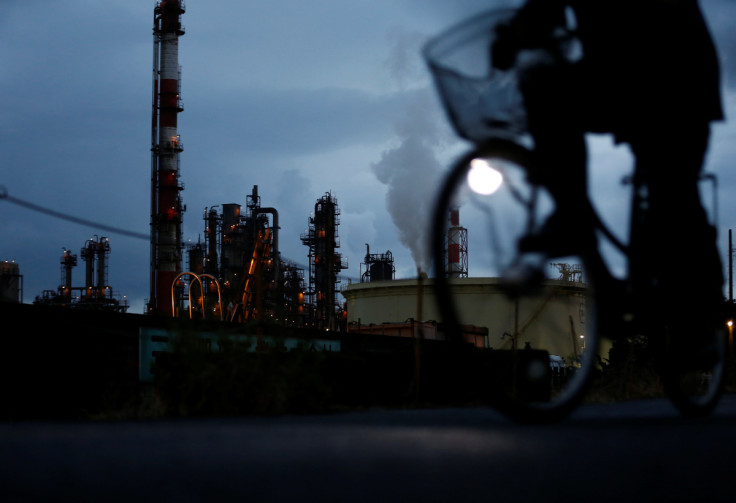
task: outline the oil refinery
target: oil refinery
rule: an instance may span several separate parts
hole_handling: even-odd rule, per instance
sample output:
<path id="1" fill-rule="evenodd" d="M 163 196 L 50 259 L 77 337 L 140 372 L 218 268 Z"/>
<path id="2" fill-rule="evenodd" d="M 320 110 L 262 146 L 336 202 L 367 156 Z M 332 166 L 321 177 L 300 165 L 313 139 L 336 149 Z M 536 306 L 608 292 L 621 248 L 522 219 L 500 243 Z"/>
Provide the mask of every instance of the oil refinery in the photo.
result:
<path id="1" fill-rule="evenodd" d="M 378 352 L 388 347 L 382 338 L 442 341 L 445 337 L 433 293 L 433 281 L 420 273 L 412 279 L 396 279 L 393 252 L 371 253 L 368 243 L 361 267 L 360 280 L 341 287 L 341 272 L 348 268 L 347 258 L 340 252 L 340 211 L 336 195 L 329 191 L 316 198 L 305 232 L 298 236 L 281 236 L 278 209 L 265 203 L 272 194 L 261 194 L 255 184 L 243 202 L 214 201 L 201 212 L 203 238 L 186 245 L 182 229 L 186 207 L 181 172 L 184 145 L 176 123 L 183 110 L 181 70 L 179 64 L 179 39 L 185 32 L 181 20 L 186 8 L 181 0 L 162 0 L 154 6 L 151 130 L 150 207 L 150 273 L 149 296 L 143 316 L 128 313 L 128 300 L 109 283 L 110 238 L 96 235 L 85 242 L 78 254 L 64 247 L 60 260 L 61 278 L 57 287 L 36 295 L 32 306 L 50 308 L 59 323 L 37 318 L 27 329 L 43 335 L 58 331 L 75 340 L 81 330 L 93 334 L 73 349 L 75 358 L 105 355 L 106 361 L 128 379 L 139 379 L 155 357 L 165 352 L 170 339 L 167 327 L 172 320 L 186 320 L 231 329 L 255 330 L 260 338 L 266 325 L 288 329 L 289 338 L 310 341 L 311 348 L 342 351 L 352 347 Z M 462 307 L 471 323 L 464 327 L 463 341 L 476 348 L 503 347 L 502 336 L 510 331 L 510 315 L 514 310 L 500 293 L 497 279 L 469 277 L 468 229 L 461 227 L 457 211 L 451 212 L 446 253 L 449 274 L 462 290 Z M 556 292 L 561 294 L 532 313 L 536 326 L 567 323 L 571 298 L 577 303 L 573 309 L 582 309 L 582 284 L 561 278 Z M 10 314 L 12 305 L 24 305 L 22 261 L 0 263 L 0 305 Z M 284 239 L 299 239 L 305 248 L 306 265 L 282 256 L 280 245 Z M 79 280 L 72 272 L 82 258 L 84 274 Z M 530 329 L 528 342 L 535 344 L 541 332 Z M 579 347 L 558 348 L 560 353 L 578 353 Z M 99 334 L 111 335 L 104 343 L 94 338 Z M 59 354 L 69 355 L 70 350 L 54 346 Z M 76 384 L 94 376 L 83 373 Z M 17 351 L 31 351 L 21 341 Z"/>
<path id="2" fill-rule="evenodd" d="M 441 322 L 432 300 L 432 279 L 396 279 L 392 252 L 372 254 L 368 243 L 358 282 L 341 286 L 341 272 L 349 267 L 340 250 L 340 211 L 336 196 L 328 191 L 316 200 L 305 231 L 298 238 L 305 247 L 306 264 L 281 256 L 279 241 L 297 236 L 280 236 L 278 208 L 264 205 L 256 184 L 243 203 L 215 201 L 202 211 L 203 238 L 185 246 L 182 227 L 186 208 L 180 171 L 184 146 L 178 127 L 178 115 L 183 112 L 181 69 L 179 63 L 179 38 L 186 34 L 181 20 L 186 11 L 184 1 L 161 0 L 153 8 L 153 38 L 150 194 L 150 280 L 145 312 L 152 316 L 211 320 L 229 323 L 267 322 L 283 326 L 336 331 L 367 331 L 366 327 L 381 324 L 400 324 L 408 320 Z M 60 260 L 61 279 L 56 289 L 48 289 L 35 296 L 35 304 L 126 312 L 129 307 L 127 299 L 114 291 L 108 280 L 110 238 L 94 236 L 86 242 L 79 253 L 84 265 L 83 283 L 73 283 L 73 269 L 78 263 L 78 255 L 65 248 Z M 493 278 L 469 278 L 468 229 L 460 225 L 458 209 L 450 211 L 445 260 L 449 275 L 469 292 L 483 291 L 500 300 Z M 3 300 L 23 302 L 22 263 L 4 262 L 1 272 Z M 509 310 L 501 301 L 492 309 L 474 309 L 480 314 L 469 317 L 477 327 L 492 327 L 502 316 L 493 313 Z M 472 306 L 480 302 L 476 293 L 468 294 L 463 305 Z M 420 302 L 407 300 L 418 295 L 425 300 Z M 474 342 L 484 347 L 490 342 Z"/>

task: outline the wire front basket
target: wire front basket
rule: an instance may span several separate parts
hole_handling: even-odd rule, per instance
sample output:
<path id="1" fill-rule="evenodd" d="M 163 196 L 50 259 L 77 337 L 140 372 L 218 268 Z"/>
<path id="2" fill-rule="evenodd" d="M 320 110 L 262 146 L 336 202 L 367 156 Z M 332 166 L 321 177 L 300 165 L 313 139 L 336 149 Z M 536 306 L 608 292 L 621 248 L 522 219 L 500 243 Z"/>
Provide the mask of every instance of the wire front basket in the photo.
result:
<path id="1" fill-rule="evenodd" d="M 527 133 L 526 116 L 521 93 L 518 84 L 518 71 L 513 67 L 505 72 L 494 68 L 491 59 L 491 47 L 496 35 L 496 27 L 512 18 L 516 13 L 515 8 L 485 12 L 453 27 L 429 41 L 424 48 L 423 54 L 432 74 L 444 107 L 456 131 L 460 136 L 477 144 L 482 144 L 491 138 L 504 138 L 520 141 Z"/>

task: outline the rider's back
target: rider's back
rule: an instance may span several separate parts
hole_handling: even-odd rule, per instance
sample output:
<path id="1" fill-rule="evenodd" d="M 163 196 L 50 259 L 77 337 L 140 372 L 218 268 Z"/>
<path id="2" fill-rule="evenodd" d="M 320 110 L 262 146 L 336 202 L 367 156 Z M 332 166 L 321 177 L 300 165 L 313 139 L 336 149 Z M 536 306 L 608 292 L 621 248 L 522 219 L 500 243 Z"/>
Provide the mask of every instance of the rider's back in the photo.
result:
<path id="1" fill-rule="evenodd" d="M 590 129 L 615 132 L 624 139 L 642 133 L 652 127 L 688 121 L 705 122 L 722 119 L 718 60 L 714 46 L 696 0 L 528 0 L 517 19 L 528 25 L 528 32 L 544 33 L 546 26 L 559 20 L 565 7 L 571 7 L 575 13 L 578 35 L 583 45 L 583 59 L 580 64 L 583 90 L 589 97 L 587 106 L 597 111 Z"/>

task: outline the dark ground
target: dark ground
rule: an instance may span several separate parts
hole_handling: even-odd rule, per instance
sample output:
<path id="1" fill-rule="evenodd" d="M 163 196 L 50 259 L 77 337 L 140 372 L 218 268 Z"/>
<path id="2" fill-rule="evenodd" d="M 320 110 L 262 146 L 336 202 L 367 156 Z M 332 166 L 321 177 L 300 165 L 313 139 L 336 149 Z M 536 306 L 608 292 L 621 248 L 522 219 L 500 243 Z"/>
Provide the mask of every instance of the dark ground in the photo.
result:
<path id="1" fill-rule="evenodd" d="M 122 393 L 137 389 L 138 326 L 151 320 L 136 316 L 93 316 L 83 313 L 0 305 L 0 312 L 13 332 L 5 333 L 0 370 L 0 502 L 31 501 L 170 501 L 339 502 L 446 501 L 533 501 L 537 502 L 602 501 L 736 501 L 736 394 L 727 394 L 711 418 L 684 421 L 666 399 L 656 399 L 585 405 L 560 424 L 535 426 L 516 424 L 485 407 L 375 408 L 356 412 L 302 415 L 278 413 L 268 416 L 211 414 L 206 418 L 131 420 L 85 420 L 81 418 L 122 416 L 93 414 L 104 409 L 111 390 Z M 409 368 L 390 351 L 390 357 L 369 360 L 350 358 L 338 360 L 341 375 L 365 374 L 366 368 L 387 376 L 386 368 Z M 428 352 L 422 362 L 425 382 L 450 374 L 445 361 Z M 299 382 L 314 390 L 314 374 L 291 373 L 285 383 Z M 385 389 L 402 389 L 395 382 L 411 381 L 412 373 L 391 375 Z M 274 383 L 273 372 L 282 375 L 284 368 L 277 365 L 264 374 Z M 254 386 L 270 398 L 276 395 L 256 382 Z M 366 348 L 357 348 L 355 354 L 364 356 Z"/>
<path id="2" fill-rule="evenodd" d="M 514 424 L 487 407 L 411 410 L 374 410 L 326 415 L 142 421 L 38 422 L 0 423 L 0 486 L 3 501 L 286 501 L 290 502 L 479 501 L 619 501 L 736 501 L 736 395 L 726 395 L 712 417 L 695 420 L 682 420 L 665 399 L 586 405 L 560 424 L 536 426 Z"/>

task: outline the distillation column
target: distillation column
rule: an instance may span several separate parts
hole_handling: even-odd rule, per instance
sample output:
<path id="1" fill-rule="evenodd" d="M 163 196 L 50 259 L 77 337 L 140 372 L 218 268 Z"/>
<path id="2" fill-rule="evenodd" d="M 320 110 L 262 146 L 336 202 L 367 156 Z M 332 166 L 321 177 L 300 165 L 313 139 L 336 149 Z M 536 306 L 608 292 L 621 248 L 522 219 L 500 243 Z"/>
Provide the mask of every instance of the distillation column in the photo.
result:
<path id="1" fill-rule="evenodd" d="M 177 116 L 183 109 L 180 97 L 180 70 L 178 62 L 178 39 L 184 32 L 179 18 L 185 10 L 181 0 L 161 0 L 154 9 L 154 28 L 152 139 L 151 248 L 151 287 L 148 311 L 157 314 L 167 314 L 171 312 L 172 298 L 172 283 L 181 271 L 182 257 L 181 233 L 182 215 L 184 208 L 181 202 L 180 192 L 183 188 L 179 182 L 179 153 L 183 150 L 177 128 Z"/>
<path id="2" fill-rule="evenodd" d="M 315 203 L 314 216 L 310 217 L 308 231 L 301 236 L 302 243 L 309 246 L 309 280 L 310 284 L 309 293 L 314 309 L 315 325 L 321 329 L 333 329 L 337 328 L 336 307 L 336 295 L 339 272 L 348 267 L 346 262 L 336 250 L 340 246 L 338 236 L 339 217 L 340 213 L 336 198 L 328 193 Z"/>

